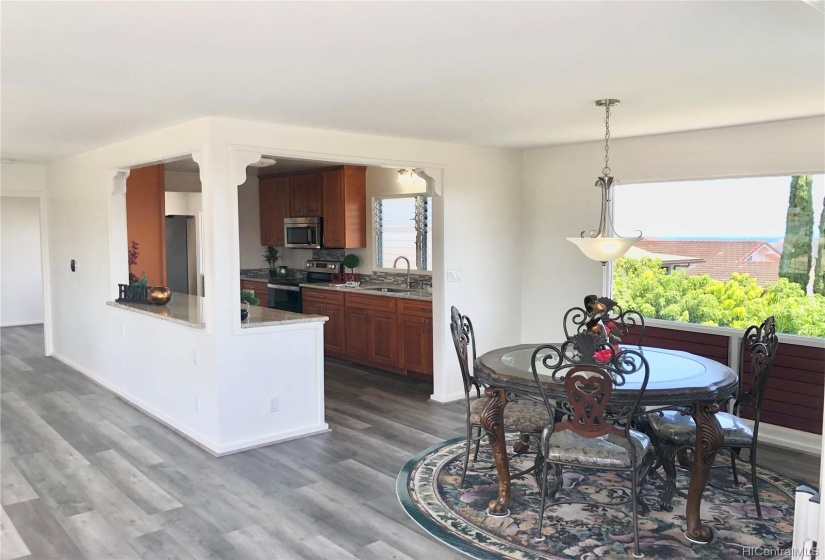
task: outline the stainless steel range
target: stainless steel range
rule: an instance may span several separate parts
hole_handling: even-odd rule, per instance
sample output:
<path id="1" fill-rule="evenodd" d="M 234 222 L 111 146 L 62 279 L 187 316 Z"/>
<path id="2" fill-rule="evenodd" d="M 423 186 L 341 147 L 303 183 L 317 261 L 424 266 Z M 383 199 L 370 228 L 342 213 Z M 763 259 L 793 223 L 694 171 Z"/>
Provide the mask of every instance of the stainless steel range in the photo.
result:
<path id="1" fill-rule="evenodd" d="M 302 282 L 291 280 L 270 279 L 268 283 L 268 304 L 269 308 L 301 313 L 302 307 L 301 289 L 299 285 L 301 283 L 329 283 L 333 274 L 342 272 L 343 267 L 342 262 L 310 260 L 305 264 L 306 276 L 306 281 Z"/>

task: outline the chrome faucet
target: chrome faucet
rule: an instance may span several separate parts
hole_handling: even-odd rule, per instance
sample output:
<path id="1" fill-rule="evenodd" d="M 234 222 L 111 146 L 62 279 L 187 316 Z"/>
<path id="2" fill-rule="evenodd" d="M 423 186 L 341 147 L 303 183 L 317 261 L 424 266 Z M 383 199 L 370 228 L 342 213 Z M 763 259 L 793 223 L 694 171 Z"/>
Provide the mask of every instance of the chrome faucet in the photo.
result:
<path id="1" fill-rule="evenodd" d="M 399 260 L 403 259 L 407 265 L 407 269 L 406 284 L 408 289 L 411 289 L 410 270 L 410 263 L 407 257 L 403 256 L 399 256 L 394 260 L 393 268 L 397 268 L 397 264 Z"/>

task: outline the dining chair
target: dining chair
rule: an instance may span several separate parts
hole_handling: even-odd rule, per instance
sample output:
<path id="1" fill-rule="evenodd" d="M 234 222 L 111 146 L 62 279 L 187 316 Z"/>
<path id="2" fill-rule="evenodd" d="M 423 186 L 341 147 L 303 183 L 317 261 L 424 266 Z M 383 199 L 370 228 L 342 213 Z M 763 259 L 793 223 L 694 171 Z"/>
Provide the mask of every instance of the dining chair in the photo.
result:
<path id="1" fill-rule="evenodd" d="M 460 485 L 463 489 L 468 467 L 471 446 L 475 441 L 475 448 L 473 462 L 477 460 L 480 442 L 483 437 L 483 430 L 481 422 L 482 410 L 486 400 L 482 396 L 481 390 L 483 386 L 472 373 L 472 367 L 477 358 L 476 341 L 472 323 L 468 316 L 461 314 L 454 305 L 451 309 L 451 320 L 450 327 L 462 375 L 464 388 L 466 411 L 465 415 L 467 440 Z M 514 432 L 537 438 L 548 421 L 544 406 L 534 401 L 523 399 L 507 403 L 504 413 L 504 432 Z"/>
<path id="2" fill-rule="evenodd" d="M 639 494 L 639 486 L 653 462 L 654 452 L 649 437 L 631 427 L 633 419 L 637 416 L 650 374 L 649 364 L 640 350 L 634 349 L 615 350 L 602 335 L 591 332 L 579 332 L 559 346 L 550 344 L 537 347 L 532 356 L 531 368 L 550 418 L 554 419 L 543 430 L 540 447 L 541 463 L 540 487 L 541 501 L 536 541 L 543 541 L 542 527 L 547 501 L 551 506 L 572 503 L 593 503 L 568 499 L 557 499 L 556 494 L 563 485 L 562 466 L 584 469 L 623 471 L 630 475 L 630 492 L 627 498 L 606 502 L 597 502 L 599 506 L 619 507 L 631 504 L 634 535 L 634 556 L 640 557 L 638 518 L 640 509 L 648 511 Z M 616 387 L 620 388 L 630 379 L 638 386 L 632 402 L 614 406 L 618 413 L 606 414 Z M 549 399 L 543 384 L 551 380 L 565 385 L 566 401 L 557 403 Z M 563 421 L 556 421 L 556 411 L 563 413 Z M 549 475 L 548 465 L 553 465 L 552 484 Z M 609 353 L 605 359 L 603 351 Z"/>
<path id="3" fill-rule="evenodd" d="M 613 343 L 620 344 L 641 345 L 644 337 L 645 329 L 644 319 L 640 312 L 632 309 L 625 310 L 615 301 L 606 297 L 598 297 L 594 295 L 589 295 L 584 298 L 584 307 L 572 307 L 564 314 L 563 325 L 566 339 L 570 339 L 574 334 L 582 332 L 591 332 L 600 333 L 604 327 L 609 331 L 608 335 Z"/>
<path id="4" fill-rule="evenodd" d="M 747 389 L 740 379 L 737 396 L 730 407 L 730 412 L 720 412 L 715 415 L 724 435 L 722 448 L 730 453 L 734 486 L 739 484 L 736 460 L 750 463 L 753 494 L 758 518 L 762 518 L 756 475 L 756 458 L 761 409 L 765 390 L 779 343 L 777 335 L 774 316 L 770 316 L 762 324 L 749 327 L 744 334 L 740 348 L 739 361 L 743 372 L 747 362 L 750 366 L 750 383 Z M 658 462 L 664 469 L 666 476 L 666 487 L 661 502 L 661 510 L 672 511 L 671 501 L 676 491 L 676 456 L 681 450 L 694 447 L 696 438 L 696 427 L 693 418 L 683 410 L 664 410 L 648 415 L 648 432 L 655 444 Z M 752 429 L 740 416 L 743 407 L 752 410 L 754 417 Z M 744 447 L 749 450 L 748 461 L 743 460 L 741 452 Z"/>

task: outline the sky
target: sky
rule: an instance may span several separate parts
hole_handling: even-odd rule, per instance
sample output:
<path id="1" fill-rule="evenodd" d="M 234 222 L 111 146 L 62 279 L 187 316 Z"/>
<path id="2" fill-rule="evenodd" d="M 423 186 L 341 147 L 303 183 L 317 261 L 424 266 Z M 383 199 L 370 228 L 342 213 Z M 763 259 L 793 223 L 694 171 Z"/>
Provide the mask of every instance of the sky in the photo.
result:
<path id="1" fill-rule="evenodd" d="M 641 230 L 644 236 L 650 238 L 720 238 L 775 239 L 784 237 L 791 176 L 634 184 L 614 184 L 613 190 L 615 231 L 622 236 L 632 236 L 636 230 Z M 825 195 L 825 175 L 813 175 L 814 235 L 817 233 Z"/>

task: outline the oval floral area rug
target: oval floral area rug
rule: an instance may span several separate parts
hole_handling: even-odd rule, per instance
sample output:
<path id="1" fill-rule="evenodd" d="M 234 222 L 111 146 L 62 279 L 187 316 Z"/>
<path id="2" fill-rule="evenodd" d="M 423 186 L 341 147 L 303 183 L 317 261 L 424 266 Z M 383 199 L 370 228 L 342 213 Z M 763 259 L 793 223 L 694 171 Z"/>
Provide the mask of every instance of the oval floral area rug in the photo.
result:
<path id="1" fill-rule="evenodd" d="M 488 503 L 498 495 L 497 478 L 489 447 L 482 444 L 477 463 L 471 462 L 463 490 L 459 486 L 465 442 L 462 438 L 442 443 L 421 453 L 409 461 L 399 475 L 396 488 L 401 503 L 413 520 L 437 539 L 473 557 L 485 559 L 632 559 L 633 547 L 632 517 L 620 509 L 598 505 L 628 495 L 630 485 L 623 472 L 564 469 L 564 484 L 557 497 L 593 501 L 586 505 L 549 505 L 546 511 L 543 534 L 547 537 L 543 543 L 535 543 L 540 495 L 533 474 L 512 481 L 510 516 L 506 518 L 489 517 L 485 512 Z M 702 500 L 701 519 L 714 528 L 715 539 L 708 545 L 693 544 L 684 537 L 686 499 L 675 495 L 672 512 L 659 511 L 658 503 L 664 484 L 651 475 L 642 484 L 642 494 L 650 509 L 649 515 L 639 518 L 641 552 L 648 558 L 740 559 L 744 556 L 765 555 L 768 548 L 774 554 L 791 546 L 795 482 L 761 467 L 757 473 L 763 519 L 757 518 L 749 478 L 749 465 L 740 465 L 740 486 L 732 491 L 723 491 L 709 484 Z M 713 468 L 710 482 L 721 488 L 732 488 L 730 468 Z M 511 456 L 511 471 L 532 466 L 533 455 Z M 679 469 L 678 486 L 687 489 L 689 473 Z M 727 458 L 721 455 L 718 460 L 721 465 L 727 464 Z"/>

